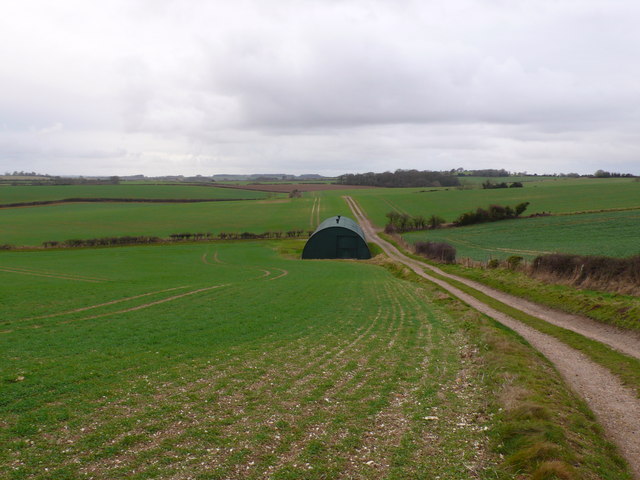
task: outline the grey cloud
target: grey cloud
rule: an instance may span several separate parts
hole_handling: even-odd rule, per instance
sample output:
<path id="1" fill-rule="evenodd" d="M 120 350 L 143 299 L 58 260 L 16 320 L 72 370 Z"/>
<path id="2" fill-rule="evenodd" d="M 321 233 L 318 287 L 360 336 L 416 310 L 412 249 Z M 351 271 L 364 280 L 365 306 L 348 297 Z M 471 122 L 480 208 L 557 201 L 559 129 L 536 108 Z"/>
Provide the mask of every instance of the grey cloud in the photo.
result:
<path id="1" fill-rule="evenodd" d="M 637 2 L 493 0 L 454 0 L 446 2 L 399 0 L 294 1 L 290 0 L 118 1 L 98 5 L 88 2 L 23 0 L 4 7 L 6 15 L 0 17 L 0 53 L 6 61 L 0 66 L 0 168 L 10 169 L 18 156 L 25 170 L 30 157 L 50 158 L 52 173 L 62 152 L 74 159 L 95 153 L 94 162 L 70 163 L 64 168 L 129 169 L 134 173 L 201 173 L 274 170 L 340 172 L 395 168 L 499 167 L 534 171 L 537 165 L 568 171 L 610 165 L 637 172 L 640 93 L 639 31 L 634 24 L 640 13 Z"/>

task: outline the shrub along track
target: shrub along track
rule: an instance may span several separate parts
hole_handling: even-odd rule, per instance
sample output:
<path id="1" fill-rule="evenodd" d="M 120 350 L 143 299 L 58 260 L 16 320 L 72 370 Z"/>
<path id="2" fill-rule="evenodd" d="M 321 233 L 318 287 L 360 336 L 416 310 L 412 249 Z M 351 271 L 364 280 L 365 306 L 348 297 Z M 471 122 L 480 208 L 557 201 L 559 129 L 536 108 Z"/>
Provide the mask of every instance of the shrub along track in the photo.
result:
<path id="1" fill-rule="evenodd" d="M 605 368 L 593 362 L 582 353 L 568 346 L 554 337 L 540 332 L 491 307 L 444 281 L 427 274 L 424 270 L 428 268 L 443 276 L 477 289 L 515 308 L 553 323 L 557 323 L 611 346 L 616 349 L 638 358 L 640 342 L 629 333 L 625 339 L 620 333 L 606 326 L 599 327 L 594 323 L 588 325 L 580 317 L 553 312 L 521 299 L 496 292 L 475 282 L 446 273 L 402 254 L 397 248 L 380 238 L 370 222 L 352 198 L 344 196 L 353 213 L 370 240 L 378 244 L 390 258 L 405 265 L 422 277 L 438 285 L 471 306 L 517 332 L 552 362 L 570 386 L 582 396 L 601 422 L 607 434 L 617 445 L 629 464 L 636 478 L 640 478 L 640 400 L 634 392 L 622 384 L 618 377 Z"/>

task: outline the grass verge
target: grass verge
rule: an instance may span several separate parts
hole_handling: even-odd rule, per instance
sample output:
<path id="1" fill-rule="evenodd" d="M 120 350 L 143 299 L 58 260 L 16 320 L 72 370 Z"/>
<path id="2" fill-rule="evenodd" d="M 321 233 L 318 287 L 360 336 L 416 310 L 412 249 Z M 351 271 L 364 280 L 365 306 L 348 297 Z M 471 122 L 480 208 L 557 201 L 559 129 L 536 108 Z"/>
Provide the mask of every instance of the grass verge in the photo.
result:
<path id="1" fill-rule="evenodd" d="M 617 454 L 615 446 L 603 438 L 603 432 L 586 403 L 568 389 L 553 366 L 517 334 L 468 306 L 410 270 L 385 258 L 378 257 L 374 262 L 383 266 L 399 277 L 422 285 L 429 290 L 441 292 L 431 294 L 439 305 L 446 306 L 447 311 L 460 319 L 467 338 L 472 339 L 473 348 L 481 352 L 482 366 L 479 372 L 486 386 L 496 393 L 495 402 L 489 410 L 494 412 L 489 433 L 493 449 L 502 461 L 497 469 L 489 474 L 487 478 L 568 479 L 597 479 L 632 478 L 626 469 L 624 460 Z"/>
<path id="2" fill-rule="evenodd" d="M 479 300 L 491 307 L 546 334 L 551 335 L 572 347 L 582 352 L 595 362 L 607 368 L 621 379 L 624 384 L 634 389 L 640 399 L 640 361 L 634 358 L 619 352 L 601 343 L 569 330 L 551 324 L 536 317 L 527 314 L 515 308 L 511 307 L 460 282 L 438 274 L 432 271 L 427 271 L 430 276 L 446 282 Z M 387 241 L 391 242 L 398 248 L 403 249 L 405 254 L 426 264 L 425 259 L 409 253 L 399 244 L 388 236 L 384 236 Z"/>
<path id="3" fill-rule="evenodd" d="M 553 284 L 534 279 L 521 272 L 503 269 L 482 269 L 465 267 L 460 265 L 439 266 L 442 270 L 471 279 L 508 293 L 554 308 L 571 313 L 582 315 L 600 322 L 624 328 L 635 330 L 640 330 L 640 298 L 634 296 L 579 289 L 565 285 Z"/>

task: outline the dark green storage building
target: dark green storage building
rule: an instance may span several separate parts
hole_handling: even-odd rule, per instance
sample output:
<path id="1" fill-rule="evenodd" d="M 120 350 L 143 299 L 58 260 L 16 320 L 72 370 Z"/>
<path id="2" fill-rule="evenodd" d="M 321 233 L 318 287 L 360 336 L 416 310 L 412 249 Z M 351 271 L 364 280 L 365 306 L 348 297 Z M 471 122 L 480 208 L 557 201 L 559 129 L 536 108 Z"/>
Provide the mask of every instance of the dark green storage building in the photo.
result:
<path id="1" fill-rule="evenodd" d="M 342 216 L 336 216 L 325 220 L 320 224 L 305 245 L 302 255 L 302 259 L 333 259 L 337 258 L 348 259 L 370 259 L 371 255 L 365 239 L 364 233 L 358 224 L 349 218 Z"/>

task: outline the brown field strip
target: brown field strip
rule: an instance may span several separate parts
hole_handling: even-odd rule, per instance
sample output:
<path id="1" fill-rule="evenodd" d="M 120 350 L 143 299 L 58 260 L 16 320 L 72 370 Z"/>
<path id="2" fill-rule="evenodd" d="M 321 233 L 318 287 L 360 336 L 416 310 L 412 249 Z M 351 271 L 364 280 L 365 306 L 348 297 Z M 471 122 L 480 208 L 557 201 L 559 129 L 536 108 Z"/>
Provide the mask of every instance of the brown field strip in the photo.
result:
<path id="1" fill-rule="evenodd" d="M 289 193 L 295 189 L 302 192 L 310 192 L 332 190 L 344 190 L 367 189 L 377 188 L 375 187 L 367 186 L 345 185 L 318 183 L 319 184 L 293 183 L 285 183 L 269 184 L 265 183 L 263 184 L 233 185 L 217 185 L 218 187 L 227 188 L 231 188 L 245 190 L 259 191 L 279 193 Z"/>

